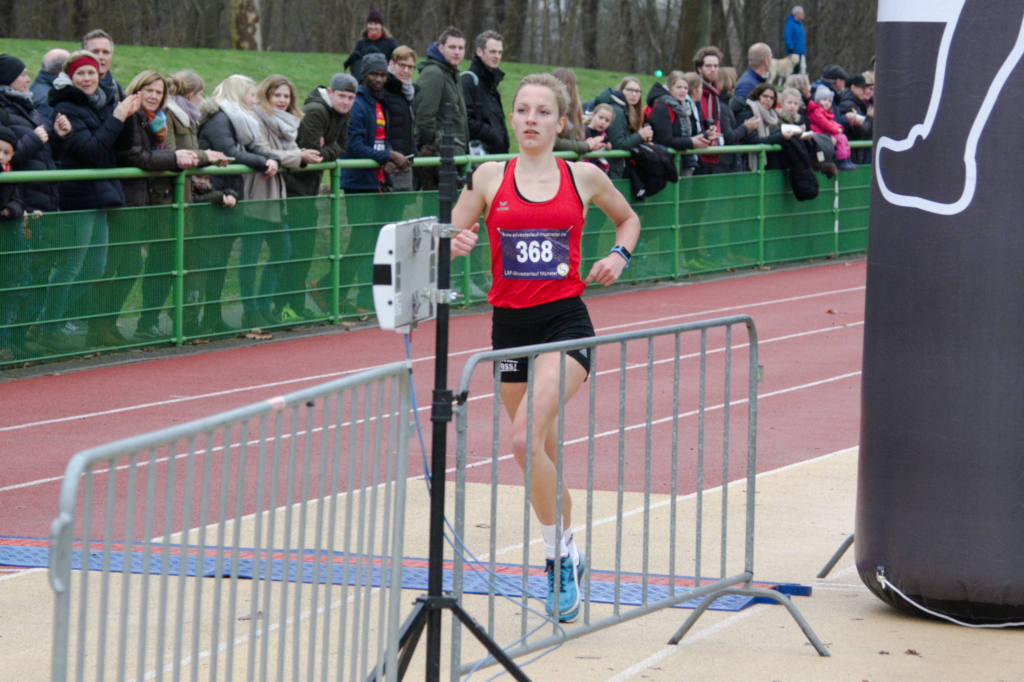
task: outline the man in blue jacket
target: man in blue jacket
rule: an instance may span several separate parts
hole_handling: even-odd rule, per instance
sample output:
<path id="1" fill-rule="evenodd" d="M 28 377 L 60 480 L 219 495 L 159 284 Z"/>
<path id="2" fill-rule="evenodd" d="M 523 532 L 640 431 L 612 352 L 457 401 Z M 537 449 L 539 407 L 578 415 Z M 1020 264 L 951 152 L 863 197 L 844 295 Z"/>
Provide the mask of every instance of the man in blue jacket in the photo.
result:
<path id="1" fill-rule="evenodd" d="M 379 192 L 385 190 L 387 173 L 404 170 L 409 167 L 410 162 L 404 155 L 392 149 L 387 139 L 387 110 L 380 97 L 388 75 L 387 59 L 381 53 L 369 53 L 360 60 L 360 85 L 357 90 L 355 102 L 352 107 L 348 126 L 346 150 L 343 159 L 373 159 L 381 165 L 377 168 L 359 169 L 342 168 L 340 183 L 346 193 Z"/>
<path id="2" fill-rule="evenodd" d="M 784 29 L 784 39 L 786 55 L 795 54 L 799 56 L 799 61 L 794 67 L 793 73 L 807 74 L 805 35 L 803 23 L 804 17 L 804 9 L 800 6 L 794 6 L 791 12 L 787 17 Z"/>

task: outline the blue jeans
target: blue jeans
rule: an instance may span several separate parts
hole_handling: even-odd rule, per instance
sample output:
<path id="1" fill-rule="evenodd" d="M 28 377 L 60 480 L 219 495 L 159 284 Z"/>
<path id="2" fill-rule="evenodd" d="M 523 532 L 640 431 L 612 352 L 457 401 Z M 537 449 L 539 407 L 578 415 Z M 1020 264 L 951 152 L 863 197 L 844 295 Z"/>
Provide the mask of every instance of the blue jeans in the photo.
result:
<path id="1" fill-rule="evenodd" d="M 89 286 L 73 284 L 78 280 L 90 281 L 101 277 L 105 266 L 108 241 L 107 213 L 104 209 L 88 213 L 66 215 L 68 224 L 62 225 L 55 237 L 53 246 L 61 249 L 56 255 L 56 262 L 46 290 L 44 307 L 39 320 L 46 322 L 47 331 L 58 331 L 66 316 L 72 300 L 73 289 L 77 286 Z M 77 297 L 84 301 L 88 297 Z"/>

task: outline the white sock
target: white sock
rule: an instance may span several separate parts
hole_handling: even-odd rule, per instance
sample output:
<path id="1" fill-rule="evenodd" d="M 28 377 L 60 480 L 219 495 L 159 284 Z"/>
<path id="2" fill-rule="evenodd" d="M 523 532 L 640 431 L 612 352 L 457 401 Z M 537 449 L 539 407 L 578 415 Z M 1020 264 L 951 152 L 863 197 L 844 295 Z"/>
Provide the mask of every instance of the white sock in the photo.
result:
<path id="1" fill-rule="evenodd" d="M 573 532 L 571 528 L 565 528 L 562 533 L 561 551 L 557 555 L 563 557 L 568 556 L 572 557 L 574 563 L 579 563 L 579 551 L 574 540 Z M 545 557 L 552 560 L 556 556 L 555 547 L 556 526 L 553 524 L 547 525 L 541 524 L 542 535 L 545 548 Z"/>

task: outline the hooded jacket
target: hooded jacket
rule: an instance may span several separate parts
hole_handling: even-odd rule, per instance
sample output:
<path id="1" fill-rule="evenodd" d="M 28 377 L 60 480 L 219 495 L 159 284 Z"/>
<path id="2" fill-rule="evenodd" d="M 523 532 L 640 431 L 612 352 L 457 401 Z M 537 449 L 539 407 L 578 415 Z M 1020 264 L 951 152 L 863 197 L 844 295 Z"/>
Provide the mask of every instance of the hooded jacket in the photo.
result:
<path id="1" fill-rule="evenodd" d="M 499 69 L 492 69 L 486 66 L 479 56 L 474 56 L 469 70 L 461 74 L 461 79 L 466 106 L 470 140 L 481 140 L 488 154 L 503 154 L 509 151 L 509 140 L 505 117 L 498 87 L 505 74 Z"/>
<path id="2" fill-rule="evenodd" d="M 351 113 L 342 114 L 333 109 L 326 86 L 319 86 L 310 91 L 303 104 L 303 117 L 299 126 L 296 142 L 301 149 L 315 149 L 321 152 L 323 162 L 332 162 L 342 157 L 346 149 L 347 139 L 347 130 Z M 289 196 L 314 196 L 318 194 L 322 175 L 313 171 L 302 173 L 289 173 L 284 177 Z"/>
<path id="3" fill-rule="evenodd" d="M 643 141 L 639 133 L 629 133 L 628 126 L 627 103 L 624 96 L 620 91 L 607 88 L 594 99 L 595 104 L 605 103 L 610 105 L 616 112 L 612 122 L 606 132 L 606 138 L 611 144 L 613 149 L 629 150 L 637 146 Z M 620 158 L 609 158 L 609 177 L 614 178 L 622 178 L 626 160 Z"/>
<path id="4" fill-rule="evenodd" d="M 427 48 L 426 58 L 419 64 L 418 89 L 414 98 L 415 121 L 415 133 L 418 152 L 422 155 L 436 155 L 439 149 L 443 127 L 444 104 L 452 103 L 451 115 L 456 143 L 456 154 L 465 154 L 468 149 L 469 131 L 465 100 L 457 69 L 446 62 L 436 43 Z M 425 146 L 434 148 L 426 150 L 429 154 L 422 151 Z"/>

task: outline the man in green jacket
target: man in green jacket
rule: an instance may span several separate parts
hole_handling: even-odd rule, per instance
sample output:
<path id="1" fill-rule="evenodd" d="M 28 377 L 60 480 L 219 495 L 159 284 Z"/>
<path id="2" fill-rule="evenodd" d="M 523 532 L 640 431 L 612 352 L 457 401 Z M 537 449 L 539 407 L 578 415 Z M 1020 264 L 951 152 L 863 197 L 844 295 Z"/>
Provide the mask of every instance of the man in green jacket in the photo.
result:
<path id="1" fill-rule="evenodd" d="M 418 90 L 414 98 L 416 144 L 418 157 L 439 156 L 445 104 L 451 103 L 451 114 L 456 146 L 455 155 L 467 154 L 469 134 L 467 114 L 463 91 L 459 79 L 458 67 L 465 54 L 465 38 L 462 32 L 454 27 L 448 27 L 441 34 L 437 42 L 428 47 L 425 60 L 419 65 Z M 417 169 L 420 189 L 435 189 L 437 185 L 437 167 L 424 167 Z"/>

